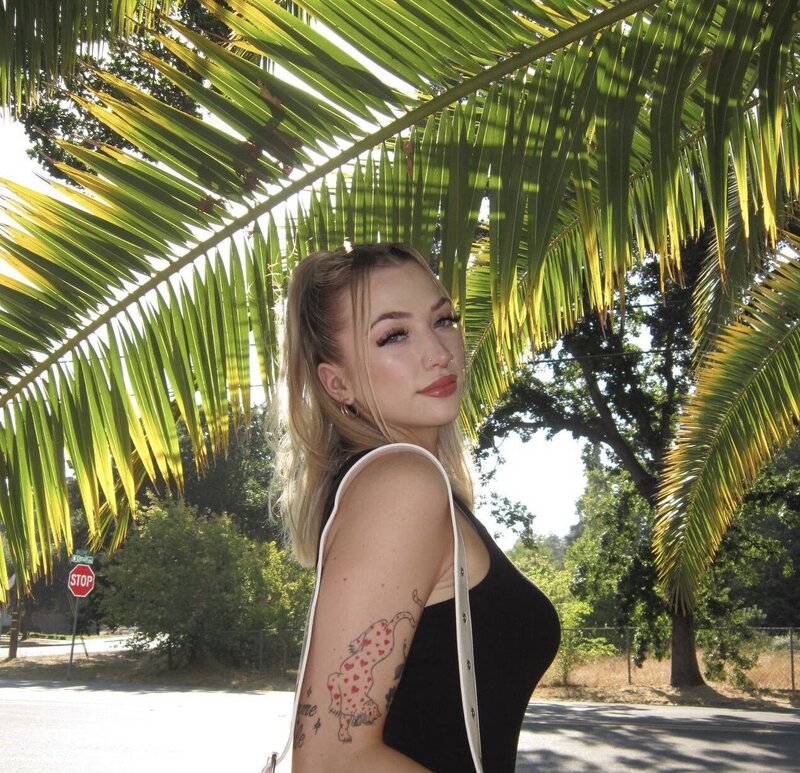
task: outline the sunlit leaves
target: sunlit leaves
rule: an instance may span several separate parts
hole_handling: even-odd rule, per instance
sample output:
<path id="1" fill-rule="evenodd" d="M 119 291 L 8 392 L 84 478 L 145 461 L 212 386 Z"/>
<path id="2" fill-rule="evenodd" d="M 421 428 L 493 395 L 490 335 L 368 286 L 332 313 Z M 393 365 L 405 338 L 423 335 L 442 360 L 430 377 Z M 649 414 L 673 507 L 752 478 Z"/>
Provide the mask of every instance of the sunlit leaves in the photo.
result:
<path id="1" fill-rule="evenodd" d="M 646 251 L 662 256 L 664 271 L 680 276 L 679 247 L 705 227 L 704 195 L 714 224 L 718 266 L 707 278 L 702 310 L 723 309 L 719 297 L 731 277 L 749 278 L 764 233 L 774 239 L 800 190 L 795 0 L 695 0 L 599 2 L 576 0 L 505 4 L 492 0 L 362 2 L 307 0 L 296 15 L 270 0 L 206 1 L 232 32 L 232 40 L 207 40 L 176 22 L 161 42 L 193 76 L 150 58 L 151 63 L 196 101 L 208 121 L 185 115 L 106 73 L 96 103 L 85 107 L 138 148 L 141 155 L 103 147 L 67 148 L 90 172 L 59 167 L 84 188 L 47 196 L 18 188 L 7 209 L 14 222 L 0 233 L 0 256 L 22 275 L 0 280 L 0 511 L 13 559 L 31 574 L 45 570 L 53 545 L 69 541 L 61 495 L 65 459 L 72 466 L 93 533 L 123 535 L 136 490 L 145 477 L 179 487 L 182 476 L 174 422 L 185 422 L 201 470 L 212 453 L 226 449 L 229 415 L 245 416 L 251 403 L 251 354 L 267 388 L 276 382 L 278 327 L 283 286 L 292 264 L 311 250 L 380 239 L 407 241 L 432 257 L 463 312 L 471 385 L 463 416 L 471 428 L 492 408 L 519 362 L 566 331 L 587 308 L 612 306 L 630 266 Z M 22 17 L 0 16 L 0 33 L 10 40 L 33 39 Z M 91 19 L 130 8 L 121 2 L 94 5 Z M 0 54 L 0 84 L 11 68 L 28 66 Z M 43 44 L 52 48 L 55 25 L 42 25 Z M 77 25 L 74 40 L 100 38 Z M 700 515 L 717 519 L 710 505 Z"/>
<path id="2" fill-rule="evenodd" d="M 19 108 L 34 98 L 41 84 L 54 83 L 57 77 L 70 74 L 76 67 L 79 57 L 88 53 L 98 54 L 110 38 L 118 38 L 131 33 L 138 28 L 152 26 L 153 13 L 168 8 L 172 3 L 161 0 L 4 0 L 0 5 L 0 108 L 11 106 Z"/>
<path id="3" fill-rule="evenodd" d="M 685 609 L 691 609 L 700 580 L 718 546 L 744 493 L 776 449 L 794 437 L 800 422 L 800 262 L 793 260 L 780 264 L 764 281 L 755 287 L 737 322 L 721 331 L 716 341 L 717 350 L 707 354 L 697 376 L 697 387 L 681 419 L 676 445 L 667 456 L 655 532 L 656 556 L 661 577 L 672 602 Z"/>

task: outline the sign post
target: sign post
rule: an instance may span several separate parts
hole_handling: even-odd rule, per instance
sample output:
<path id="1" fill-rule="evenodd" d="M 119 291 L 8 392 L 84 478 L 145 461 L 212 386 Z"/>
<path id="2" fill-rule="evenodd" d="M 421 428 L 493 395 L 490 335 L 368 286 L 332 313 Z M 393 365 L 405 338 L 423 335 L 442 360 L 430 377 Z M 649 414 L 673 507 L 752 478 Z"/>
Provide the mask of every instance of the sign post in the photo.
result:
<path id="1" fill-rule="evenodd" d="M 90 565 L 94 559 L 90 556 L 85 554 L 77 554 L 72 557 L 73 561 L 82 561 L 76 564 L 69 570 L 67 585 L 75 600 L 73 626 L 69 665 L 68 664 L 67 680 L 70 676 L 73 659 L 80 599 L 89 595 L 93 589 L 95 582 L 95 573 Z"/>

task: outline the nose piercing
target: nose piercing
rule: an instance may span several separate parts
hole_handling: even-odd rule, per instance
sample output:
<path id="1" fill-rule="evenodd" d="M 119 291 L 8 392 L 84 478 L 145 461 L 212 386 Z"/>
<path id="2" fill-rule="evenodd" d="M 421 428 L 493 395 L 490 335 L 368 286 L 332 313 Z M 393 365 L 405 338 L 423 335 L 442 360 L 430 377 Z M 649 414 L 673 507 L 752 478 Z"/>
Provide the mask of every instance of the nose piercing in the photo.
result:
<path id="1" fill-rule="evenodd" d="M 441 362 L 441 358 L 434 355 L 430 355 L 427 359 L 428 362 L 432 364 L 437 361 Z M 448 365 L 453 362 L 454 358 L 453 354 L 449 354 L 444 364 Z"/>

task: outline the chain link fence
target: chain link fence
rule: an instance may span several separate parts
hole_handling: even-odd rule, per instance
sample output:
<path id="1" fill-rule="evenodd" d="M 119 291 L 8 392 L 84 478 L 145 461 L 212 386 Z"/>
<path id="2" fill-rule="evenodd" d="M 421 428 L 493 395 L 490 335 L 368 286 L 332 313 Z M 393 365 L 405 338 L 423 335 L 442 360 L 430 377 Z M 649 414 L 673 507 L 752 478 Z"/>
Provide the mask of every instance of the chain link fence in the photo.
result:
<path id="1" fill-rule="evenodd" d="M 563 629 L 560 649 L 556 659 L 540 683 L 544 686 L 569 686 L 616 689 L 628 686 L 654 687 L 669 684 L 671 665 L 668 657 L 659 660 L 649 656 L 640 667 L 635 664 L 633 646 L 634 628 L 597 627 L 593 628 Z M 698 661 L 705 678 L 711 682 L 732 682 L 738 686 L 759 689 L 796 690 L 800 679 L 800 628 L 747 628 L 736 630 L 737 651 L 735 659 L 729 652 L 727 659 L 721 660 L 718 652 L 712 652 L 713 648 L 698 648 Z M 237 653 L 237 660 L 258 670 L 284 673 L 297 667 L 302 641 L 302 630 L 253 630 L 249 631 L 229 631 L 225 636 L 227 644 Z M 696 630 L 698 640 L 713 643 L 717 639 L 730 641 L 723 629 Z"/>
<path id="2" fill-rule="evenodd" d="M 563 630 L 561 647 L 558 656 L 542 681 L 543 686 L 560 686 L 567 685 L 600 688 L 619 688 L 627 685 L 658 686 L 670 683 L 670 658 L 659 660 L 649 658 L 639 667 L 633 661 L 632 643 L 634 628 L 582 628 Z M 737 630 L 737 658 L 722 661 L 709 650 L 707 659 L 703 648 L 698 648 L 698 659 L 701 669 L 709 681 L 729 681 L 738 685 L 759 689 L 796 690 L 800 676 L 797 650 L 800 645 L 800 630 L 793 628 L 748 628 Z M 722 630 L 697 631 L 698 638 L 713 641 Z"/>
<path id="3" fill-rule="evenodd" d="M 283 672 L 296 668 L 299 661 L 302 642 L 302 631 L 266 629 L 258 630 L 237 630 L 228 632 L 231 651 L 236 653 L 236 660 L 260 671 Z"/>

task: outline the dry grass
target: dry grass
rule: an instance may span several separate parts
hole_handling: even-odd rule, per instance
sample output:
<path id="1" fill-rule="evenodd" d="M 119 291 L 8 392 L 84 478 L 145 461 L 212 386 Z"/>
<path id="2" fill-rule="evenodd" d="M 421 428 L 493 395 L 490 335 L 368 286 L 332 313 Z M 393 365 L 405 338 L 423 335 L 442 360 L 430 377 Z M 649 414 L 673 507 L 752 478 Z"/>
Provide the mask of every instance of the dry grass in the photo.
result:
<path id="1" fill-rule="evenodd" d="M 790 656 L 788 650 L 774 651 L 762 652 L 755 667 L 747 672 L 750 679 L 760 687 L 780 689 L 786 687 L 791 681 L 791 669 Z M 796 667 L 799 665 L 795 656 Z M 795 676 L 800 677 L 800 673 Z"/>
<path id="2" fill-rule="evenodd" d="M 800 692 L 790 690 L 790 664 L 787 652 L 762 653 L 757 666 L 748 672 L 748 676 L 759 688 L 746 691 L 724 682 L 713 682 L 693 688 L 676 688 L 670 686 L 670 661 L 647 660 L 640 668 L 631 666 L 629 679 L 627 659 L 620 657 L 605 657 L 590 663 L 575 666 L 570 672 L 569 685 L 558 685 L 558 675 L 553 667 L 546 675 L 536 691 L 536 697 L 543 700 L 565 700 L 595 702 L 709 706 L 752 709 L 789 708 L 800 708 Z"/>
<path id="3" fill-rule="evenodd" d="M 69 682 L 79 684 L 132 684 L 191 689 L 245 691 L 290 690 L 294 689 L 294 674 L 262 672 L 246 667 L 237 668 L 212 662 L 197 663 L 179 669 L 168 669 L 165 659 L 147 654 L 136 654 L 128 652 L 93 654 L 89 657 L 76 652 L 71 671 Z M 32 656 L 18 659 L 0 661 L 0 680 L 13 680 L 67 682 L 69 656 Z"/>
<path id="4" fill-rule="evenodd" d="M 672 705 L 690 705 L 756 709 L 800 708 L 800 693 L 789 690 L 763 689 L 748 692 L 728 685 L 716 683 L 694 688 L 681 689 L 669 687 L 669 663 L 646 662 L 642 669 L 632 669 L 633 685 L 627 685 L 627 667 L 624 659 L 617 658 L 578 667 L 571 674 L 571 686 L 554 685 L 552 675 L 547 675 L 534 696 L 541 700 Z M 91 655 L 88 659 L 83 653 L 76 654 L 69 683 L 80 684 L 134 684 L 183 689 L 242 691 L 293 690 L 295 673 L 260 672 L 247 668 L 236 668 L 208 662 L 173 670 L 168 669 L 162 659 L 124 652 Z M 66 682 L 68 656 L 42 656 L 0 661 L 0 684 L 4 680 Z"/>
<path id="5" fill-rule="evenodd" d="M 543 686 L 537 688 L 534 695 L 536 699 L 543 700 L 664 705 L 683 705 L 768 710 L 800 708 L 800 695 L 797 691 L 760 689 L 752 691 L 745 691 L 726 684 L 715 683 L 691 688 L 675 688 L 666 683 L 658 686 L 628 686 L 616 688 L 573 686 Z"/>

